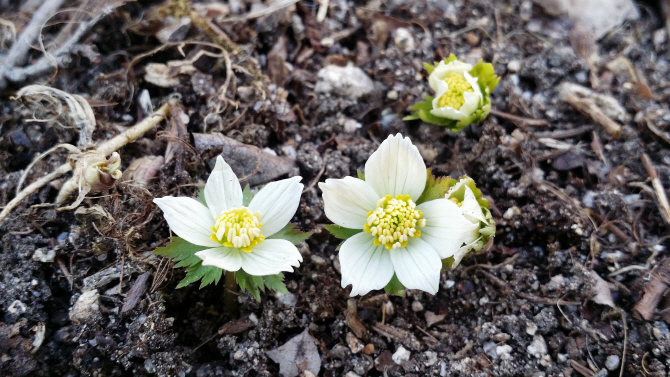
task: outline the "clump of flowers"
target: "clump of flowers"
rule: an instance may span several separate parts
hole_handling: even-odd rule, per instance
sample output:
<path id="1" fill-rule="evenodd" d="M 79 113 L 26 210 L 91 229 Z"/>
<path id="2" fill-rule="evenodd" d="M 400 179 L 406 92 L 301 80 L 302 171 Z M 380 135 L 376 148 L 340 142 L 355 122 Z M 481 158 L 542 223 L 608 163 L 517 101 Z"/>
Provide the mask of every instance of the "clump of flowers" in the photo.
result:
<path id="1" fill-rule="evenodd" d="M 303 187 L 299 176 L 267 184 L 252 199 L 248 185 L 244 191 L 231 167 L 219 155 L 215 166 L 199 198 L 171 197 L 155 198 L 154 202 L 160 207 L 170 228 L 179 237 L 173 237 L 167 246 L 156 250 L 155 254 L 170 257 L 177 262 L 174 268 L 187 267 L 187 276 L 179 283 L 178 288 L 202 279 L 201 288 L 213 282 L 218 282 L 224 272 L 233 274 L 240 287 L 249 291 L 259 301 L 259 292 L 267 288 L 286 293 L 282 272 L 290 272 L 302 262 L 302 257 L 295 245 L 307 238 L 310 234 L 297 231 L 289 222 L 298 208 Z"/>
<path id="2" fill-rule="evenodd" d="M 489 96 L 499 82 L 499 77 L 495 75 L 493 67 L 490 63 L 483 63 L 481 60 L 474 66 L 460 61 L 452 54 L 447 58 L 434 65 L 424 63 L 425 68 L 429 74 L 428 78 L 430 87 L 435 91 L 435 96 L 426 96 L 424 101 L 418 103 L 410 108 L 414 113 L 403 120 L 411 120 L 420 119 L 426 122 L 447 127 L 451 132 L 457 132 L 473 123 L 477 124 L 488 116 L 491 107 Z"/>
<path id="3" fill-rule="evenodd" d="M 363 295 L 372 290 L 385 288 L 388 293 L 400 294 L 405 288 L 422 290 L 434 294 L 439 288 L 440 273 L 443 265 L 455 267 L 470 252 L 481 249 L 495 233 L 495 227 L 486 202 L 472 180 L 466 176 L 458 182 L 447 177 L 437 178 L 431 175 L 417 149 L 409 139 L 399 134 L 387 138 L 366 162 L 364 174 L 359 174 L 359 178 L 328 179 L 319 185 L 323 192 L 325 214 L 335 225 L 326 226 L 332 234 L 345 241 L 338 247 L 342 276 L 342 287 L 352 284 L 351 296 Z"/>

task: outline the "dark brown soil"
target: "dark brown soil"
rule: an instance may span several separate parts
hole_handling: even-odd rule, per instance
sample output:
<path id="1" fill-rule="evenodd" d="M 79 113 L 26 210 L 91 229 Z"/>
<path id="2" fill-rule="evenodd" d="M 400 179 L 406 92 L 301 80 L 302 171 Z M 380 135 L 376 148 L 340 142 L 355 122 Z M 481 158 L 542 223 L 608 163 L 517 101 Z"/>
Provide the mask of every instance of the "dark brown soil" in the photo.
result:
<path id="1" fill-rule="evenodd" d="M 670 59 L 668 38 L 661 40 L 657 31 L 665 27 L 657 1 L 639 1 L 641 19 L 623 24 L 597 42 L 599 92 L 613 96 L 625 109 L 621 138 L 615 140 L 599 125 L 559 99 L 557 86 L 566 81 L 590 87 L 589 67 L 568 42 L 571 22 L 550 17 L 530 1 L 356 1 L 332 0 L 326 21 L 317 22 L 318 2 L 304 1 L 258 18 L 218 23 L 228 42 L 201 21 L 226 19 L 225 14 L 196 18 L 184 39 L 223 45 L 230 51 L 233 76 L 222 98 L 217 93 L 226 79 L 225 59 L 205 56 L 194 63 L 197 73 L 179 77 L 179 86 L 161 88 L 144 80 L 147 64 L 185 59 L 175 46 L 138 59 L 161 44 L 155 36 L 167 15 L 183 16 L 179 7 L 189 2 L 174 0 L 169 7 L 156 1 L 126 3 L 100 22 L 81 42 L 93 52 L 74 54 L 68 67 L 52 75 L 6 88 L 0 99 L 0 206 L 15 196 L 18 180 L 35 156 L 60 143 L 77 144 L 78 134 L 65 114 L 50 115 L 45 106 L 20 104 L 10 98 L 23 85 L 39 83 L 84 96 L 93 106 L 98 124 L 92 139 L 102 142 L 145 117 L 137 98 L 147 89 L 154 109 L 174 95 L 190 120 L 177 156 L 162 166 L 157 180 L 145 189 L 131 183 L 119 184 L 109 191 L 90 195 L 81 206 L 100 208 L 111 216 L 79 215 L 51 207 L 58 190 L 49 184 L 28 198 L 0 225 L 0 376 L 279 376 L 279 366 L 265 354 L 308 328 L 317 343 L 322 361 L 319 376 L 666 376 L 670 370 L 670 298 L 663 297 L 651 321 L 637 318 L 632 310 L 659 263 L 668 256 L 668 226 L 660 212 L 640 154 L 648 153 L 664 187 L 670 187 L 670 148 L 648 125 L 670 132 Z M 435 174 L 472 177 L 492 204 L 498 231 L 492 248 L 443 273 L 440 291 L 434 296 L 410 290 L 405 297 L 386 297 L 380 290 L 348 303 L 348 290 L 341 289 L 336 239 L 328 235 L 318 181 L 356 174 L 382 139 L 396 131 L 411 137 Z M 289 295 L 264 294 L 258 303 L 247 292 L 239 295 L 240 317 L 249 322 L 215 334 L 231 320 L 224 309 L 222 282 L 199 290 L 197 284 L 174 289 L 185 274 L 151 253 L 171 235 L 162 214 L 150 200 L 167 195 L 195 195 L 211 169 L 210 161 L 220 150 L 195 150 L 192 133 L 221 132 L 236 140 L 298 160 L 288 174 L 300 174 L 307 188 L 293 222 L 315 235 L 299 247 L 305 262 L 293 273 L 285 274 Z M 540 127 L 494 115 L 454 135 L 437 126 L 401 120 L 410 105 L 429 93 L 422 62 L 434 62 L 452 53 L 470 62 L 479 58 L 492 62 L 502 81 L 491 97 L 494 110 L 548 122 Z M 374 92 L 356 100 L 345 94 L 316 92 L 319 70 L 329 64 L 345 64 L 348 60 L 359 66 L 374 82 Z M 162 154 L 176 136 L 165 121 L 155 130 L 120 150 L 125 170 L 136 157 Z M 82 292 L 93 289 L 99 293 L 99 305 L 73 321 L 69 314 Z M 30 183 L 67 160 L 60 149 L 35 166 L 27 176 Z M 647 84 L 652 99 L 625 73 L 606 64 L 624 56 Z M 148 270 L 147 290 L 132 310 L 121 313 L 131 287 Z M 19 31 L 31 18 L 14 2 L 1 1 L 3 18 L 15 22 Z M 615 308 L 596 303 L 598 275 L 608 283 Z M 242 15 L 264 7 L 260 2 L 231 1 L 230 8 Z M 190 44 L 182 48 L 189 59 L 202 49 L 218 54 L 217 48 Z M 51 42 L 64 26 L 58 24 L 44 28 L 45 42 Z M 403 346 L 410 358 L 398 364 L 390 357 Z M 33 256 L 53 250 L 56 257 L 43 263 Z M 349 346 L 355 333 L 369 354 Z M 398 28 L 409 29 L 412 41 L 400 40 Z M 547 138 L 565 143 L 563 150 L 549 146 Z M 567 138 L 563 131 L 591 126 Z M 444 318 L 432 324 L 433 313 Z"/>

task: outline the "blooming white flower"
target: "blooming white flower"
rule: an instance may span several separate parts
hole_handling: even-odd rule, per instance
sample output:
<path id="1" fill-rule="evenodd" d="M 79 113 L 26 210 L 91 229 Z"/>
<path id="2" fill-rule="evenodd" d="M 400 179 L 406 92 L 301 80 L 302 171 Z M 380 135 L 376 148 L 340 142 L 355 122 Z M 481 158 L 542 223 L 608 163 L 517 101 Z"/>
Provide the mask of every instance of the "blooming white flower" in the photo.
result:
<path id="1" fill-rule="evenodd" d="M 437 117 L 451 119 L 459 121 L 471 115 L 483 105 L 484 97 L 478 83 L 478 78 L 471 75 L 472 65 L 456 60 L 447 63 L 443 60 L 437 65 L 428 78 L 430 87 L 437 93 L 432 101 L 432 108 L 429 113 Z"/>
<path id="2" fill-rule="evenodd" d="M 248 274 L 256 276 L 274 275 L 284 271 L 290 272 L 302 262 L 302 255 L 291 242 L 283 239 L 266 239 L 281 230 L 291 220 L 298 207 L 303 186 L 300 182 L 302 178 L 298 176 L 268 184 L 255 195 L 247 207 L 243 206 L 243 195 L 240 183 L 229 165 L 219 155 L 215 167 L 205 185 L 204 194 L 207 207 L 194 199 L 186 197 L 166 197 L 153 199 L 155 203 L 163 210 L 165 218 L 172 231 L 189 243 L 210 248 L 196 253 L 204 266 L 215 266 L 227 271 L 237 271 L 241 268 Z"/>
<path id="3" fill-rule="evenodd" d="M 456 203 L 446 198 L 436 199 L 416 205 L 415 201 L 420 197 L 426 185 L 426 166 L 418 150 L 409 139 L 398 134 L 387 138 L 365 163 L 365 180 L 348 177 L 341 179 L 329 179 L 319 185 L 323 192 L 324 208 L 327 217 L 336 224 L 346 228 L 364 230 L 347 239 L 340 247 L 339 256 L 342 275 L 342 287 L 352 284 L 351 296 L 362 295 L 372 290 L 384 288 L 390 281 L 395 273 L 398 279 L 406 288 L 423 290 L 433 294 L 438 291 L 442 259 L 453 256 L 466 241 L 471 241 L 478 226 L 465 217 Z"/>

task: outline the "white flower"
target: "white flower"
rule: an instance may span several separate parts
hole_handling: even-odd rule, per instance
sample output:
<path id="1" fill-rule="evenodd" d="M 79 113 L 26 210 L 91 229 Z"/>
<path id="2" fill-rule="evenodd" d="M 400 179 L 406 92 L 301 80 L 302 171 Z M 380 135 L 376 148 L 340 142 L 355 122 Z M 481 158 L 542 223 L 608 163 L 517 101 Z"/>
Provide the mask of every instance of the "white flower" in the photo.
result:
<path id="1" fill-rule="evenodd" d="M 387 138 L 365 164 L 365 181 L 351 177 L 340 179 L 329 179 L 319 185 L 323 192 L 325 214 L 332 222 L 343 227 L 364 230 L 346 240 L 340 248 L 339 254 L 342 276 L 342 287 L 352 284 L 351 296 L 360 295 L 386 286 L 395 273 L 400 282 L 407 288 L 423 290 L 434 294 L 438 289 L 442 265 L 441 260 L 455 254 L 465 241 L 469 240 L 477 226 L 465 218 L 456 204 L 448 199 L 437 199 L 417 205 L 413 202 L 421 196 L 426 184 L 426 167 L 417 149 L 409 139 L 398 134 Z"/>
<path id="2" fill-rule="evenodd" d="M 437 65 L 429 76 L 429 85 L 436 93 L 432 103 L 431 114 L 437 117 L 451 119 L 459 121 L 471 115 L 483 105 L 484 98 L 478 83 L 477 85 L 478 78 L 471 76 L 469 72 L 473 69 L 472 65 L 455 60 L 445 64 L 443 60 Z"/>
<path id="3" fill-rule="evenodd" d="M 465 255 L 475 249 L 481 248 L 484 237 L 480 234 L 481 224 L 489 225 L 491 220 L 490 216 L 485 216 L 479 203 L 474 193 L 467 183 L 473 180 L 468 177 L 464 177 L 458 181 L 455 185 L 450 188 L 445 197 L 455 203 L 458 207 L 463 216 L 476 226 L 476 227 L 465 241 L 465 245 L 461 247 L 452 255 L 454 259 L 452 266 L 454 268 L 459 265 Z M 454 196 L 457 192 L 461 192 L 463 196 L 462 202 Z"/>
<path id="4" fill-rule="evenodd" d="M 241 268 L 250 275 L 258 276 L 273 275 L 285 271 L 291 272 L 302 260 L 301 254 L 291 242 L 281 239 L 265 239 L 280 230 L 290 221 L 298 207 L 303 186 L 299 176 L 267 184 L 253 198 L 247 207 L 243 206 L 242 188 L 236 176 L 229 165 L 219 155 L 215 167 L 207 181 L 204 191 L 207 207 L 194 199 L 185 197 L 166 197 L 154 199 L 155 203 L 163 210 L 165 218 L 172 231 L 189 243 L 210 248 L 197 252 L 196 255 L 203 260 L 202 265 L 215 266 L 227 271 L 236 271 Z"/>

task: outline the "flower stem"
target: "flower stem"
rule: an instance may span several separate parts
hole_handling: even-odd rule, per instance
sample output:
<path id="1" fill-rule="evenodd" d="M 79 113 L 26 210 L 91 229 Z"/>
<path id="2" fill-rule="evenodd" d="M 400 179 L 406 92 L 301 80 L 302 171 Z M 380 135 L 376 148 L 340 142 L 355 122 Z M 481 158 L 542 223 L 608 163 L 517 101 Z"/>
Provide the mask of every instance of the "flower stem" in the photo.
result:
<path id="1" fill-rule="evenodd" d="M 226 314 L 231 318 L 237 318 L 239 310 L 238 305 L 238 285 L 234 275 L 234 271 L 226 271 L 225 276 L 225 287 L 224 285 L 225 292 L 224 301 Z"/>

